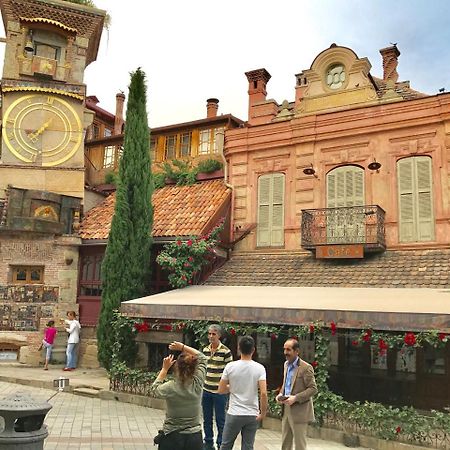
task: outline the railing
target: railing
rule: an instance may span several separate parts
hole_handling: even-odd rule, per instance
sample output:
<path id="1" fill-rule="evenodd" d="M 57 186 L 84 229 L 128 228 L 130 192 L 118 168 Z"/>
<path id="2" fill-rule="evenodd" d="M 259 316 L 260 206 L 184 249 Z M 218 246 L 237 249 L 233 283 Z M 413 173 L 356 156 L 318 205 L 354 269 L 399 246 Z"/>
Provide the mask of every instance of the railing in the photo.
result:
<path id="1" fill-rule="evenodd" d="M 368 247 L 379 248 L 385 248 L 385 211 L 377 205 L 366 205 L 360 206 L 314 209 L 302 210 L 302 222 L 301 226 L 302 240 L 302 247 L 308 249 L 313 249 L 317 246 L 323 245 L 344 244 L 363 244 Z"/>

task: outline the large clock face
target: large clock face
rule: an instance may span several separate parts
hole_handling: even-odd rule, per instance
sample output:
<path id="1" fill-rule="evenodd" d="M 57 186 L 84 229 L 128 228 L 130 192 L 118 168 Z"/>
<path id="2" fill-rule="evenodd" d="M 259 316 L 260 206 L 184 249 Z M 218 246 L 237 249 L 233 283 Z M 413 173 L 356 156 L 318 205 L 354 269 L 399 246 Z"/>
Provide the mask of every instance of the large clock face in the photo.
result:
<path id="1" fill-rule="evenodd" d="M 44 166 L 56 166 L 70 159 L 79 148 L 82 140 L 82 125 L 79 117 L 71 105 L 66 101 L 56 96 L 44 94 L 32 94 L 23 96 L 12 103 L 6 111 L 3 118 L 3 130 L 4 142 L 9 149 L 17 158 L 26 163 L 35 163 Z"/>

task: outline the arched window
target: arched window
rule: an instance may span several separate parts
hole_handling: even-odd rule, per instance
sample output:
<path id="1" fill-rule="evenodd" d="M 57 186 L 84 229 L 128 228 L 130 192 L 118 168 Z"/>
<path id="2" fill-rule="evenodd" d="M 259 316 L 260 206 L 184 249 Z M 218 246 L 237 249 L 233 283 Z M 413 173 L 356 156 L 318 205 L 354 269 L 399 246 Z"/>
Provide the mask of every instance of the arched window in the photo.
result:
<path id="1" fill-rule="evenodd" d="M 434 240 L 434 219 L 432 189 L 432 173 L 431 158 L 427 156 L 415 156 L 402 159 L 397 162 L 398 193 L 399 199 L 399 238 L 400 242 L 410 242 L 429 241 Z"/>
<path id="2" fill-rule="evenodd" d="M 361 206 L 365 204 L 364 195 L 364 170 L 356 166 L 349 165 L 345 166 L 342 166 L 332 170 L 327 174 L 327 208 L 353 206 Z"/>
<path id="3" fill-rule="evenodd" d="M 260 176 L 258 180 L 258 207 L 257 230 L 257 246 L 284 246 L 284 205 L 285 183 L 285 175 L 282 173 L 274 173 Z"/>

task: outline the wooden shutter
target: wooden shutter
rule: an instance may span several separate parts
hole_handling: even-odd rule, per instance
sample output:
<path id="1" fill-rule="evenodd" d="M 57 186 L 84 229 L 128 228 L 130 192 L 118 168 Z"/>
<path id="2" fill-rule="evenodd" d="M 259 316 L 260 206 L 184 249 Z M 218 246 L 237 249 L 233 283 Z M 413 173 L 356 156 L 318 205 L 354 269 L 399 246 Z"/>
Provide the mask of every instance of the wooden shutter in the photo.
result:
<path id="1" fill-rule="evenodd" d="M 271 210 L 270 199 L 271 175 L 264 175 L 259 178 L 258 187 L 258 209 L 257 246 L 270 246 L 270 216 Z"/>
<path id="2" fill-rule="evenodd" d="M 327 174 L 327 208 L 354 206 L 361 206 L 365 204 L 364 193 L 364 171 L 362 168 L 354 166 L 343 166 L 333 170 Z"/>
<path id="3" fill-rule="evenodd" d="M 280 246 L 284 245 L 284 190 L 285 178 L 284 174 L 276 174 L 264 175 L 259 178 L 258 183 L 258 193 L 257 246 Z"/>
<path id="4" fill-rule="evenodd" d="M 422 156 L 420 157 L 412 157 L 401 159 L 397 164 L 398 187 L 399 193 L 399 237 L 401 242 L 422 241 L 429 241 L 434 239 L 434 221 L 432 191 L 432 175 L 431 158 Z"/>
<path id="5" fill-rule="evenodd" d="M 273 174 L 272 181 L 272 191 L 271 232 L 271 246 L 280 246 L 284 245 L 284 204 L 285 182 L 285 178 L 284 174 L 276 173 L 278 174 Z"/>

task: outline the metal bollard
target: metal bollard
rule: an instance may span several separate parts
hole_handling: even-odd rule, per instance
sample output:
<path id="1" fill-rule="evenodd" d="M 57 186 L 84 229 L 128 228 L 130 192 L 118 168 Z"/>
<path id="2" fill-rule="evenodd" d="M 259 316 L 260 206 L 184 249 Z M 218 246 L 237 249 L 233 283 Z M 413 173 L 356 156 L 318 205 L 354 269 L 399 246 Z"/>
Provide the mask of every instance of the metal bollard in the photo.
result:
<path id="1" fill-rule="evenodd" d="M 4 427 L 0 426 L 0 450 L 43 450 L 44 441 L 48 435 L 47 427 L 44 423 L 45 416 L 52 407 L 47 401 L 41 402 L 36 401 L 24 393 L 19 392 L 0 400 L 0 416 L 4 421 Z"/>

